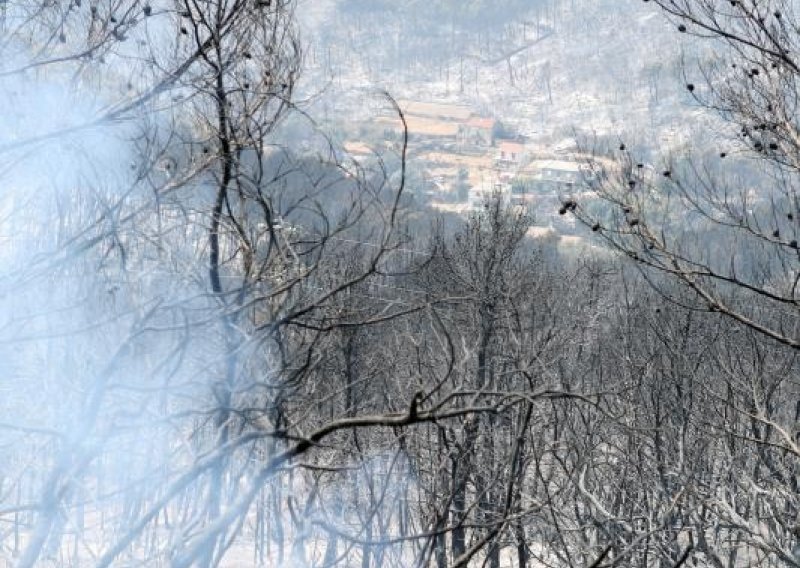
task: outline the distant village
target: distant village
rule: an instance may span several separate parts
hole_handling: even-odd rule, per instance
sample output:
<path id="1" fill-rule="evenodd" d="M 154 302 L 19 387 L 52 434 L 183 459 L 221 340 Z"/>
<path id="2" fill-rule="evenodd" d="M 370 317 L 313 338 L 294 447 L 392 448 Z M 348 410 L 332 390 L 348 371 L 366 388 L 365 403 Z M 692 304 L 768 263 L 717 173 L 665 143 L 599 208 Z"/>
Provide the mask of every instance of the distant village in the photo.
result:
<path id="1" fill-rule="evenodd" d="M 488 197 L 499 196 L 514 206 L 522 207 L 534 216 L 535 226 L 531 228 L 531 236 L 545 236 L 550 233 L 569 239 L 575 231 L 574 220 L 569 216 L 558 216 L 559 202 L 566 196 L 592 200 L 596 197 L 591 190 L 592 174 L 588 156 L 578 153 L 573 145 L 562 148 L 547 148 L 508 133 L 495 118 L 483 116 L 466 105 L 401 99 L 398 103 L 403 113 L 409 136 L 408 154 L 409 164 L 421 172 L 425 199 L 429 207 L 444 212 L 466 214 L 482 206 Z M 383 140 L 385 145 L 396 148 L 403 132 L 403 123 L 396 113 L 385 111 L 375 120 L 360 127 L 359 134 L 366 139 L 346 141 L 343 146 L 348 156 L 357 161 L 366 161 L 375 156 L 374 140 Z"/>

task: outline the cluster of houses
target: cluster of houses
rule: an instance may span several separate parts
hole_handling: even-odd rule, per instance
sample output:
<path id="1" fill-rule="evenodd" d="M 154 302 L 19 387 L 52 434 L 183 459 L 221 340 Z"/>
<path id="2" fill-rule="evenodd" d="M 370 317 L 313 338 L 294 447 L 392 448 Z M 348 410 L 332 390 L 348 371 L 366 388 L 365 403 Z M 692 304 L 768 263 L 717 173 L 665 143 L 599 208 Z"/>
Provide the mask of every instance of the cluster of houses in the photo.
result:
<path id="1" fill-rule="evenodd" d="M 574 155 L 559 155 L 548 152 L 517 139 L 507 139 L 495 119 L 483 116 L 469 106 L 457 104 L 400 100 L 398 104 L 403 113 L 403 120 L 395 113 L 388 111 L 376 120 L 386 139 L 398 140 L 405 125 L 409 138 L 409 159 L 424 172 L 430 205 L 442 209 L 463 212 L 479 207 L 488 196 L 500 194 L 514 203 L 529 205 L 537 201 L 550 200 L 577 190 L 590 174 L 588 166 Z M 367 154 L 370 149 L 361 142 L 345 143 L 345 149 L 356 157 Z"/>
<path id="2" fill-rule="evenodd" d="M 410 140 L 416 147 L 429 147 L 451 151 L 474 153 L 480 153 L 494 144 L 495 119 L 478 116 L 472 108 L 465 105 L 401 100 L 398 104 L 403 113 L 403 117 L 407 126 Z M 389 130 L 399 132 L 403 127 L 399 117 L 392 114 L 379 119 Z"/>

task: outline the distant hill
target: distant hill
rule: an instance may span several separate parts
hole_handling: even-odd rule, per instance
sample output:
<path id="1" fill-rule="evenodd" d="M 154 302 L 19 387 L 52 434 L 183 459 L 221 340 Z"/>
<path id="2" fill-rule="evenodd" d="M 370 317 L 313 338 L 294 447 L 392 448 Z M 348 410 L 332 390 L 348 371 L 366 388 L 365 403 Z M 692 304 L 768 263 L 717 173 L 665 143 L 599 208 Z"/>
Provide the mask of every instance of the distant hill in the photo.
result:
<path id="1" fill-rule="evenodd" d="M 691 130 L 705 126 L 703 120 L 683 85 L 681 61 L 694 62 L 702 55 L 697 42 L 682 34 L 651 6 L 635 0 L 556 0 L 489 2 L 485 1 L 459 2 L 448 0 L 393 2 L 379 0 L 313 0 L 303 11 L 307 52 L 306 89 L 312 93 L 323 89 L 342 106 L 349 97 L 360 98 L 364 88 L 385 89 L 398 97 L 466 103 L 514 127 L 520 133 L 542 143 L 557 143 L 576 132 L 610 137 L 629 136 L 649 149 L 674 150 L 695 135 Z M 356 101 L 353 112 L 360 110 Z"/>

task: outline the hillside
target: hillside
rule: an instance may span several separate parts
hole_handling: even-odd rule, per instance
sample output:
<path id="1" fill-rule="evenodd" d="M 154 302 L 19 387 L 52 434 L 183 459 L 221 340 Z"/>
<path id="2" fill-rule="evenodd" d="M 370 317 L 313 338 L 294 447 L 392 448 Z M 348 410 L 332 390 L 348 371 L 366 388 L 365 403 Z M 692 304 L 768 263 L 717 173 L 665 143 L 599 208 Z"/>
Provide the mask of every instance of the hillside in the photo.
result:
<path id="1" fill-rule="evenodd" d="M 698 125 L 699 114 L 683 85 L 681 61 L 687 60 L 690 72 L 698 54 L 698 46 L 653 8 L 635 0 L 575 0 L 571 2 L 527 2 L 527 10 L 506 2 L 508 15 L 495 25 L 467 27 L 446 21 L 421 26 L 424 2 L 408 2 L 399 7 L 357 10 L 354 0 L 314 2 L 305 14 L 307 85 L 327 84 L 324 100 L 335 99 L 339 108 L 348 97 L 360 98 L 365 89 L 385 90 L 399 98 L 467 103 L 508 124 L 525 137 L 543 144 L 553 144 L 574 136 L 575 131 L 600 136 L 632 135 L 648 147 L 677 148 L 690 134 L 684 123 Z"/>

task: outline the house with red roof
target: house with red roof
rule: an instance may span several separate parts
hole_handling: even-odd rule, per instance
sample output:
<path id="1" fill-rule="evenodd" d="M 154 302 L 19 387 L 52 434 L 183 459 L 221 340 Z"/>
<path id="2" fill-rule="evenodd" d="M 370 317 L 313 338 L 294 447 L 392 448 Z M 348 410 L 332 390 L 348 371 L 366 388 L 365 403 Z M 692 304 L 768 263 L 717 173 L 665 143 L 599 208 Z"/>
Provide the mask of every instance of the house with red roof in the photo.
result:
<path id="1" fill-rule="evenodd" d="M 496 156 L 496 163 L 498 167 L 510 169 L 510 168 L 519 167 L 522 163 L 527 154 L 525 146 L 521 143 L 504 140 L 499 143 Z"/>
<path id="2" fill-rule="evenodd" d="M 462 145 L 467 148 L 487 148 L 493 146 L 494 142 L 494 130 L 496 121 L 492 118 L 472 117 L 460 125 L 459 140 Z"/>

